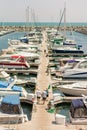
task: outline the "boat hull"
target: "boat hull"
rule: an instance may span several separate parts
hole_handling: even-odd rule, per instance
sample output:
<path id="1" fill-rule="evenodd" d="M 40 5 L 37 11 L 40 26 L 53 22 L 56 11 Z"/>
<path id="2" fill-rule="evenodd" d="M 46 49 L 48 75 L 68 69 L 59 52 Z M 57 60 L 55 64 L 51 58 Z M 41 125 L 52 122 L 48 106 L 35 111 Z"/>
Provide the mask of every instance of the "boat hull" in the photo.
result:
<path id="1" fill-rule="evenodd" d="M 62 87 L 58 86 L 58 90 L 59 90 L 65 94 L 66 95 L 78 96 L 82 96 L 82 94 L 86 95 L 87 97 L 87 88 L 80 89 L 76 88 L 77 89 L 71 88 L 71 85 L 70 88 L 64 87 L 60 86 Z"/>

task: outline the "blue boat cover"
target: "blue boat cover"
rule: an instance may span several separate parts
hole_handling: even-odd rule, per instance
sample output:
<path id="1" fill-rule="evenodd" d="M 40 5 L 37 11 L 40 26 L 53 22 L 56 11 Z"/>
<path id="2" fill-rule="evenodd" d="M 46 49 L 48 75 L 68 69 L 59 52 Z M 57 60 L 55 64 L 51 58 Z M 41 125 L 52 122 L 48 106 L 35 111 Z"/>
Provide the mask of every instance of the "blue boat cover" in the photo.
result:
<path id="1" fill-rule="evenodd" d="M 0 81 L 0 88 L 7 88 L 8 86 L 8 82 Z"/>
<path id="2" fill-rule="evenodd" d="M 7 95 L 3 98 L 2 103 L 4 103 L 14 105 L 19 105 L 20 104 L 20 100 L 18 95 Z"/>
<path id="3" fill-rule="evenodd" d="M 13 91 L 17 91 L 22 92 L 22 87 L 14 85 L 12 88 Z"/>
<path id="4" fill-rule="evenodd" d="M 72 104 L 74 108 L 80 108 L 84 107 L 84 104 L 82 100 L 80 99 L 74 99 L 76 100 L 72 100 Z"/>

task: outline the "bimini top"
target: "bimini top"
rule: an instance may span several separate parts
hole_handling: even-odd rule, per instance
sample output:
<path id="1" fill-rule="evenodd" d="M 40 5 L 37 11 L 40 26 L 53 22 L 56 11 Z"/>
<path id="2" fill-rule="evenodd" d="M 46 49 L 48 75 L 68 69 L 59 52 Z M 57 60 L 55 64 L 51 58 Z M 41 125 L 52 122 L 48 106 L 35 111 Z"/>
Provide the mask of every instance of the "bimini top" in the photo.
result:
<path id="1" fill-rule="evenodd" d="M 19 105 L 20 104 L 20 100 L 18 95 L 7 95 L 2 99 L 2 103 L 14 105 Z"/>
<path id="2" fill-rule="evenodd" d="M 79 99 L 74 99 L 76 100 L 72 100 L 72 104 L 74 108 L 83 108 L 84 106 L 83 100 Z"/>

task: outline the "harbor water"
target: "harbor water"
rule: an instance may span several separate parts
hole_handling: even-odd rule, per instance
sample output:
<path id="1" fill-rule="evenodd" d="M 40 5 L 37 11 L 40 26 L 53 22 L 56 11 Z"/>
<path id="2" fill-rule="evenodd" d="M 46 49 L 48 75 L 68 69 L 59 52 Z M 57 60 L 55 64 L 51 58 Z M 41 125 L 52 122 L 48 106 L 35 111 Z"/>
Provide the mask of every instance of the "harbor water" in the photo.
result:
<path id="1" fill-rule="evenodd" d="M 70 32 L 67 32 L 67 38 L 72 38 L 70 39 L 76 40 L 77 44 L 78 45 L 82 45 L 82 49 L 86 55 L 87 53 L 87 35 L 75 32 L 73 32 L 71 36 Z M 8 48 L 8 39 L 20 39 L 20 37 L 22 37 L 28 32 L 15 32 L 8 34 L 0 37 L 0 50 Z"/>

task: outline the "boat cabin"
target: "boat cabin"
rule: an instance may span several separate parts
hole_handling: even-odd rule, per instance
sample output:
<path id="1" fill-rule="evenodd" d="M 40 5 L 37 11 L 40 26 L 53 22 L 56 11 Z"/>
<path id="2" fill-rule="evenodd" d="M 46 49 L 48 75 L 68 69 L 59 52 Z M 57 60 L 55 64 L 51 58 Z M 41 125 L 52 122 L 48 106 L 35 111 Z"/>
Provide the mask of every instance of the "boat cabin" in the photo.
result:
<path id="1" fill-rule="evenodd" d="M 71 106 L 70 109 L 70 113 L 72 118 L 87 118 L 87 108 L 82 99 L 74 99 L 76 100 L 72 100 Z"/>

